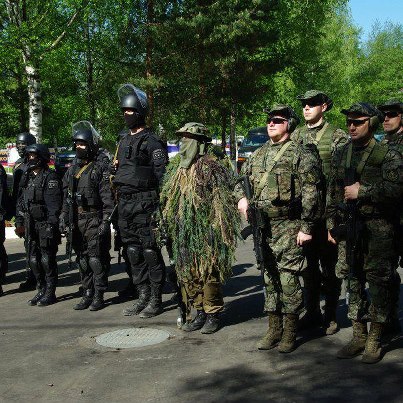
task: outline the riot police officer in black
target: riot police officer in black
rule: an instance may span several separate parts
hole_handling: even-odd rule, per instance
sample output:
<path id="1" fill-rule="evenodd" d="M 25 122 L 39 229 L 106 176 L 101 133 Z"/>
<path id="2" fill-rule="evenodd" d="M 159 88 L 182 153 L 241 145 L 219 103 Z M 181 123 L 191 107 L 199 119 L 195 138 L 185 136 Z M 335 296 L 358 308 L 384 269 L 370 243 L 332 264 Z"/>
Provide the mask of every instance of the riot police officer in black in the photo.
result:
<path id="1" fill-rule="evenodd" d="M 2 284 L 4 284 L 7 271 L 8 271 L 8 257 L 4 246 L 5 236 L 5 218 L 9 219 L 7 212 L 10 206 L 7 185 L 7 175 L 4 168 L 0 163 L 0 296 L 3 295 Z"/>
<path id="2" fill-rule="evenodd" d="M 124 309 L 123 314 L 127 316 L 140 314 L 143 319 L 155 316 L 162 312 L 162 305 L 161 298 L 163 285 L 165 278 L 165 267 L 161 252 L 156 243 L 152 226 L 153 216 L 159 206 L 159 194 L 158 189 L 163 177 L 168 159 L 166 145 L 144 124 L 148 107 L 146 93 L 129 84 L 125 84 L 119 90 L 120 105 L 127 125 L 129 129 L 128 135 L 122 138 L 118 146 L 114 184 L 117 188 L 118 202 L 118 225 L 125 252 L 130 263 L 133 282 L 139 296 L 138 300 L 130 307 Z"/>
<path id="3" fill-rule="evenodd" d="M 13 169 L 13 181 L 11 201 L 12 210 L 11 214 L 15 217 L 15 213 L 19 190 L 20 182 L 24 174 L 28 170 L 28 165 L 26 159 L 26 148 L 31 145 L 36 143 L 36 139 L 32 134 L 27 132 L 23 132 L 16 136 L 16 147 L 20 158 L 15 162 Z M 27 264 L 26 271 L 26 281 L 20 284 L 19 288 L 21 291 L 25 291 L 34 290 L 36 286 L 36 280 L 34 275 L 32 271 Z"/>
<path id="4" fill-rule="evenodd" d="M 60 234 L 58 228 L 58 219 L 61 210 L 62 198 L 61 183 L 56 173 L 47 166 L 50 160 L 49 148 L 42 144 L 32 144 L 26 148 L 28 168 L 21 179 L 19 196 L 17 201 L 16 216 L 16 235 L 25 237 L 28 264 L 36 277 L 38 294 L 28 301 L 28 305 L 48 306 L 56 302 L 57 269 L 56 256 L 60 239 Z"/>
<path id="5" fill-rule="evenodd" d="M 73 140 L 76 153 L 76 163 L 69 168 L 63 178 L 63 186 L 64 202 L 60 223 L 61 232 L 73 231 L 72 244 L 73 248 L 76 252 L 81 278 L 83 294 L 79 303 L 74 306 L 74 310 L 83 310 L 89 307 L 92 312 L 104 308 L 104 295 L 108 285 L 108 275 L 110 267 L 110 255 L 111 239 L 110 222 L 114 205 L 114 201 L 109 180 L 110 172 L 110 160 L 107 154 L 99 149 L 99 135 L 89 121 L 82 121 L 73 125 Z"/>

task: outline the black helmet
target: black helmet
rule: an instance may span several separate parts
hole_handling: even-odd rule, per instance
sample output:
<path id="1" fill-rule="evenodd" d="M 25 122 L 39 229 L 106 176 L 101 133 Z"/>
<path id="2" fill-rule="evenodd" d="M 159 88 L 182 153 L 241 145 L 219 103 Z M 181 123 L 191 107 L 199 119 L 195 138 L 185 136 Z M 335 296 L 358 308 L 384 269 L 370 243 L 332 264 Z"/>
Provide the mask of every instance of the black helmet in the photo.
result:
<path id="1" fill-rule="evenodd" d="M 120 105 L 121 109 L 132 109 L 136 111 L 140 117 L 144 120 L 147 115 L 148 109 L 148 105 L 147 96 L 145 92 L 131 84 L 123 84 L 118 90 L 118 96 L 120 101 Z"/>
<path id="2" fill-rule="evenodd" d="M 26 147 L 32 144 L 36 144 L 36 138 L 30 133 L 28 132 L 24 132 L 19 134 L 16 136 L 16 147 L 20 157 L 23 157 L 25 154 Z"/>
<path id="3" fill-rule="evenodd" d="M 85 142 L 88 146 L 88 153 L 89 151 L 88 157 L 92 157 L 95 156 L 99 149 L 100 137 L 99 133 L 95 129 L 89 121 L 80 121 L 73 124 L 72 129 L 72 138 L 74 145 L 77 141 L 81 141 Z"/>
<path id="4" fill-rule="evenodd" d="M 33 144 L 26 147 L 26 154 L 33 153 L 37 155 L 40 160 L 44 163 L 48 164 L 50 161 L 50 154 L 49 150 L 47 146 L 43 144 Z"/>

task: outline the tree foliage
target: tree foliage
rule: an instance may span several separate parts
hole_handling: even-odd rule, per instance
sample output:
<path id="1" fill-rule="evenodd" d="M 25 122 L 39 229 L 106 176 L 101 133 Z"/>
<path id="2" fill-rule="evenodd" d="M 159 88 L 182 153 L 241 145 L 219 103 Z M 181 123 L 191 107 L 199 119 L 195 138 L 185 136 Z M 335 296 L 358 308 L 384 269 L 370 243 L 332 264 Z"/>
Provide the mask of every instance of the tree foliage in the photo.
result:
<path id="1" fill-rule="evenodd" d="M 162 127 L 168 138 L 187 121 L 197 120 L 207 124 L 213 133 L 227 141 L 230 133 L 244 134 L 247 129 L 264 124 L 263 107 L 278 102 L 289 103 L 298 109 L 297 95 L 311 88 L 324 89 L 334 98 L 335 106 L 330 113 L 330 120 L 342 123 L 339 109 L 360 99 L 376 103 L 401 94 L 402 75 L 399 63 L 402 58 L 402 26 L 389 24 L 374 29 L 369 41 L 361 46 L 359 40 L 360 32 L 354 25 L 345 0 L 306 1 L 289 0 L 118 0 L 111 2 L 96 0 L 0 0 L 0 90 L 0 140 L 3 144 L 14 139 L 16 133 L 32 127 L 32 96 L 29 92 L 31 78 L 26 66 L 32 66 L 39 80 L 39 99 L 42 105 L 43 140 L 49 144 L 68 145 L 71 137 L 71 124 L 82 119 L 89 119 L 100 132 L 107 146 L 113 148 L 117 133 L 124 128 L 116 92 L 120 84 L 131 82 L 147 91 L 151 107 L 150 124 L 157 128 Z M 14 18 L 10 10 L 14 10 L 19 18 Z"/>

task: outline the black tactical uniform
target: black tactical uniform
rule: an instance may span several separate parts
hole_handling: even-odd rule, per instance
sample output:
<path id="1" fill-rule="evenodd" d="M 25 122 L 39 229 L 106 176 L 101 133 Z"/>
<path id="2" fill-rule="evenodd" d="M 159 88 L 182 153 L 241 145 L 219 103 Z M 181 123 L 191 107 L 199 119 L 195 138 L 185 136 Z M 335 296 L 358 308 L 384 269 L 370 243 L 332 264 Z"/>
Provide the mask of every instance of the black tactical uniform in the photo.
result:
<path id="1" fill-rule="evenodd" d="M 114 200 L 109 181 L 110 159 L 106 153 L 98 150 L 98 142 L 99 136 L 95 130 L 89 122 L 77 122 L 73 128 L 73 139 L 77 153 L 76 163 L 69 168 L 63 178 L 64 205 L 61 220 L 61 229 L 64 233 L 67 226 L 73 231 L 73 240 L 72 245 L 77 255 L 83 290 L 83 296 L 81 300 L 73 309 L 80 310 L 89 308 L 94 311 L 101 309 L 104 305 L 103 295 L 108 285 L 108 275 L 110 267 L 110 252 L 111 243 L 110 220 L 114 205 Z"/>
<path id="2" fill-rule="evenodd" d="M 35 137 L 29 133 L 25 132 L 17 135 L 16 140 L 16 146 L 20 157 L 15 163 L 13 169 L 13 183 L 11 201 L 11 215 L 15 217 L 16 206 L 18 198 L 18 194 L 19 190 L 20 182 L 25 172 L 27 171 L 28 167 L 25 157 L 25 151 L 27 146 L 37 143 Z M 27 264 L 26 269 L 26 281 L 20 284 L 19 288 L 22 291 L 34 290 L 36 285 L 36 280 L 34 275 L 32 271 Z"/>
<path id="3" fill-rule="evenodd" d="M 117 160 L 117 169 L 114 181 L 118 196 L 118 225 L 122 241 L 131 267 L 133 282 L 139 294 L 139 299 L 133 306 L 123 311 L 123 315 L 135 315 L 141 313 L 141 317 L 149 317 L 154 316 L 162 312 L 161 296 L 163 283 L 165 278 L 165 267 L 161 252 L 157 246 L 152 229 L 152 217 L 158 207 L 159 201 L 158 189 L 165 171 L 165 167 L 168 161 L 166 146 L 150 129 L 143 127 L 147 109 L 146 94 L 132 86 L 132 93 L 121 97 L 121 105 L 130 133 L 121 140 L 118 147 Z"/>
<path id="4" fill-rule="evenodd" d="M 0 163 L 0 296 L 3 294 L 2 285 L 4 283 L 6 274 L 8 270 L 8 259 L 6 251 L 4 246 L 5 236 L 5 221 L 7 214 L 7 209 L 9 205 L 9 200 L 7 186 L 7 175 L 4 168 Z"/>
<path id="5" fill-rule="evenodd" d="M 60 214 L 62 201 L 61 183 L 56 173 L 48 168 L 50 157 L 48 148 L 41 144 L 34 144 L 26 148 L 28 168 L 20 183 L 20 191 L 17 203 L 16 218 L 16 232 L 20 237 L 24 233 L 27 252 L 27 260 L 31 269 L 36 277 L 38 292 L 28 303 L 32 305 L 46 306 L 56 302 L 55 292 L 57 281 L 57 270 L 56 255 L 60 241 L 60 234 L 58 228 L 58 218 Z"/>

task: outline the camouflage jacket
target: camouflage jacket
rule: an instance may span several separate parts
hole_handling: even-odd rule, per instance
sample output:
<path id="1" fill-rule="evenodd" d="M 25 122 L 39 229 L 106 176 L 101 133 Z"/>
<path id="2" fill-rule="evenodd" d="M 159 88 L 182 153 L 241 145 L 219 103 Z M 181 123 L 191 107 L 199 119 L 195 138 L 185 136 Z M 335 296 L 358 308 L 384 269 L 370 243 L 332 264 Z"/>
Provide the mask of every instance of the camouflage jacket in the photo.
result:
<path id="1" fill-rule="evenodd" d="M 314 144 L 317 148 L 322 161 L 322 169 L 328 180 L 330 169 L 331 158 L 337 148 L 341 147 L 349 141 L 349 136 L 342 130 L 332 125 L 324 120 L 320 125 L 310 128 L 306 125 L 298 128 L 292 133 L 292 139 L 297 142 L 305 145 L 310 144 Z M 320 141 L 317 136 L 322 129 L 324 129 L 323 135 L 321 135 Z"/>
<path id="2" fill-rule="evenodd" d="M 392 134 L 386 134 L 381 143 L 384 144 L 392 145 L 396 145 L 403 146 L 403 133 L 401 130 L 400 132 Z"/>
<path id="3" fill-rule="evenodd" d="M 403 163 L 401 151 L 395 147 L 389 147 L 383 144 L 376 143 L 372 151 L 366 161 L 361 173 L 357 172 L 357 179 L 360 183 L 360 187 L 357 200 L 360 212 L 363 217 L 370 218 L 374 217 L 387 218 L 396 216 L 399 208 L 398 206 L 403 194 Z M 344 184 L 345 170 L 347 163 L 348 150 L 351 143 L 349 143 L 337 150 L 332 159 L 330 182 L 328 187 L 326 209 L 327 227 L 330 229 L 335 227 L 343 221 L 343 213 L 340 207 L 344 202 Z M 363 147 L 352 147 L 351 167 L 356 169 L 365 159 L 365 154 L 368 154 L 370 145 Z"/>
<path id="4" fill-rule="evenodd" d="M 241 174 L 249 176 L 256 203 L 270 217 L 287 217 L 287 209 L 295 199 L 299 199 L 301 203 L 301 231 L 310 234 L 315 223 L 320 219 L 323 208 L 323 202 L 320 190 L 321 182 L 323 177 L 318 153 L 313 146 L 298 144 L 290 140 L 286 141 L 291 143 L 268 174 L 271 163 L 285 142 L 274 144 L 270 141 L 254 152 L 242 167 Z M 242 185 L 238 184 L 235 189 L 235 196 L 238 201 L 244 196 Z"/>

